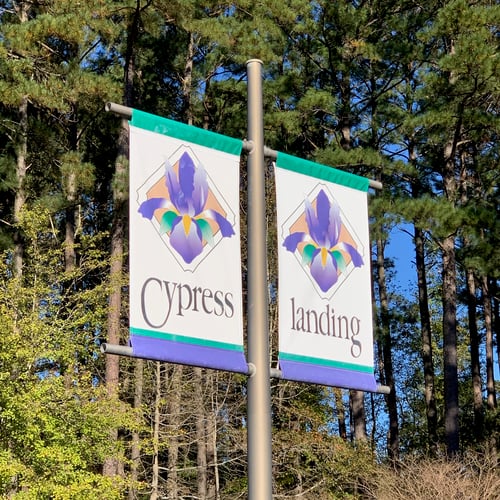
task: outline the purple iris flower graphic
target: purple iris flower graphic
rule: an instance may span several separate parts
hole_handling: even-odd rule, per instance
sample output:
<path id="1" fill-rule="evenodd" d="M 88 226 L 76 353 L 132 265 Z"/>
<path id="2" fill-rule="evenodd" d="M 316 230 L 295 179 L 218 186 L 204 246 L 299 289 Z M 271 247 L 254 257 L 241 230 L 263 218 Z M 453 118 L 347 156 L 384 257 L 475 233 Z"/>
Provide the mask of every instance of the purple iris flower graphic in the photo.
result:
<path id="1" fill-rule="evenodd" d="M 305 215 L 308 232 L 293 232 L 285 238 L 283 245 L 290 252 L 295 252 L 300 243 L 304 242 L 301 252 L 303 263 L 309 267 L 311 275 L 323 292 L 327 292 L 337 282 L 339 274 L 345 270 L 350 258 L 356 268 L 363 265 L 363 259 L 355 247 L 346 241 L 341 241 L 342 224 L 339 205 L 334 199 L 332 203 L 322 189 L 316 198 L 316 209 L 306 198 L 305 203 Z"/>
<path id="2" fill-rule="evenodd" d="M 165 209 L 160 219 L 160 231 L 167 234 L 171 245 L 187 264 L 191 263 L 203 250 L 205 242 L 212 245 L 218 227 L 223 237 L 230 237 L 235 234 L 233 227 L 225 217 L 215 209 L 206 208 L 209 193 L 209 189 L 206 172 L 200 164 L 197 168 L 188 152 L 184 152 L 178 161 L 178 172 L 170 163 L 166 161 L 165 180 L 169 198 L 155 197 L 148 199 L 141 204 L 138 210 L 144 217 L 151 220 L 157 209 Z"/>

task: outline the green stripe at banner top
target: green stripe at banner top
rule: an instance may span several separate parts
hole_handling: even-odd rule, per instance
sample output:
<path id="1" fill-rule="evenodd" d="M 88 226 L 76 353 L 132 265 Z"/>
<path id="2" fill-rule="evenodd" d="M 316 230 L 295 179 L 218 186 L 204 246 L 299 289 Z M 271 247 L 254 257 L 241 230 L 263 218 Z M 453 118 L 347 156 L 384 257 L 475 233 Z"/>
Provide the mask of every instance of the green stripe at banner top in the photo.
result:
<path id="1" fill-rule="evenodd" d="M 320 164 L 307 160 L 291 156 L 284 153 L 278 152 L 276 164 L 279 168 L 303 174 L 362 191 L 368 191 L 369 185 L 369 179 L 364 177 L 353 174 Z"/>
<path id="2" fill-rule="evenodd" d="M 202 129 L 138 110 L 133 109 L 130 125 L 164 135 L 221 151 L 231 154 L 240 155 L 242 149 L 243 141 Z"/>

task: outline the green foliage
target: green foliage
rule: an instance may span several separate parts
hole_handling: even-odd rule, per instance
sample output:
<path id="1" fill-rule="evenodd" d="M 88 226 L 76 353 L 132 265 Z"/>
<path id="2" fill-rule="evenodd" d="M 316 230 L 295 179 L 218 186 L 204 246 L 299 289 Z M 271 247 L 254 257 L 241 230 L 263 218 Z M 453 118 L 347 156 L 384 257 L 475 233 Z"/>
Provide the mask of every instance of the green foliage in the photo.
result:
<path id="1" fill-rule="evenodd" d="M 3 483 L 15 476 L 19 487 L 28 491 L 13 498 L 77 498 L 85 492 L 90 494 L 93 489 L 91 498 L 99 498 L 109 494 L 109 498 L 119 498 L 120 491 L 125 485 L 116 484 L 112 485 L 102 479 L 100 472 L 100 463 L 111 453 L 116 453 L 109 439 L 109 429 L 122 424 L 126 417 L 122 410 L 114 404 L 107 405 L 102 390 L 97 389 L 80 377 L 78 381 L 72 380 L 73 387 L 65 387 L 65 377 L 47 375 L 39 382 L 33 381 L 30 388 L 10 399 L 2 414 L 5 423 L 3 431 L 4 437 L 9 439 L 9 454 L 24 466 L 13 477 L 10 470 L 2 471 Z M 111 486 L 108 494 L 104 492 Z"/>
<path id="2" fill-rule="evenodd" d="M 375 456 L 367 443 L 359 443 L 355 445 L 334 435 L 331 428 L 332 403 L 330 391 L 324 387 L 282 382 L 275 389 L 273 396 L 273 458 L 276 493 L 289 497 L 295 494 L 303 494 L 307 498 L 356 498 L 358 489 L 362 489 L 363 477 L 368 476 L 375 465 Z"/>
<path id="3" fill-rule="evenodd" d="M 51 498 L 70 499 L 85 496 L 92 498 L 120 498 L 126 483 L 122 481 L 111 481 L 102 477 L 100 467 L 105 457 L 122 453 L 109 438 L 110 429 L 135 426 L 135 414 L 125 405 L 118 401 L 108 400 L 103 387 L 98 384 L 94 374 L 99 335 L 105 318 L 104 291 L 101 286 L 92 286 L 92 276 L 103 267 L 102 254 L 90 237 L 83 239 L 81 251 L 86 255 L 77 271 L 68 277 L 63 270 L 62 249 L 57 244 L 57 236 L 51 230 L 47 211 L 40 210 L 35 212 L 25 211 L 21 223 L 28 242 L 28 265 L 22 280 L 13 280 L 10 275 L 8 254 L 3 254 L 1 272 L 4 284 L 0 291 L 0 379 L 2 387 L 0 394 L 0 487 L 3 494 L 12 492 L 10 498 Z M 69 279 L 73 286 L 73 291 L 65 289 Z"/>

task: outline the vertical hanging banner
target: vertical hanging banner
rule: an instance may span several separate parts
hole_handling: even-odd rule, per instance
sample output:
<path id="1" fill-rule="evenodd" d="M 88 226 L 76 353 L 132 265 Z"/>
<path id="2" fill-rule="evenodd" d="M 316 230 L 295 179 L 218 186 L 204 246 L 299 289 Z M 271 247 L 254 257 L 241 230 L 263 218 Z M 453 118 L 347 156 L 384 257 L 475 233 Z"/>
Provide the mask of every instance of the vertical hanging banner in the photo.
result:
<path id="1" fill-rule="evenodd" d="M 367 199 L 368 179 L 284 154 L 278 153 L 275 166 L 277 203 L 279 278 L 279 365 L 285 379 L 374 392 L 377 386 L 374 376 L 372 309 Z"/>
<path id="2" fill-rule="evenodd" d="M 241 141 L 133 109 L 130 125 L 130 341 L 134 356 L 204 367 L 247 373 L 243 345 L 239 202 L 239 164 L 242 145 Z"/>

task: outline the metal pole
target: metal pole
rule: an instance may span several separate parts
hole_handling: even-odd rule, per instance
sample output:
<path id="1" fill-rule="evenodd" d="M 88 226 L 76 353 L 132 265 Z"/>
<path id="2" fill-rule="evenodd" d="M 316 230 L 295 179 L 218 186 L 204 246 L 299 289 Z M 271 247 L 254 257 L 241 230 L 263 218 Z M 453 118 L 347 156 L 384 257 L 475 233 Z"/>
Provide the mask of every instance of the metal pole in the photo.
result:
<path id="1" fill-rule="evenodd" d="M 101 352 L 106 354 L 110 354 L 119 355 L 130 357 L 135 357 L 133 351 L 132 347 L 128 346 L 119 345 L 106 343 L 102 343 L 100 347 Z"/>
<path id="2" fill-rule="evenodd" d="M 133 108 L 132 108 L 115 103 L 111 102 L 107 102 L 105 105 L 105 110 L 109 112 L 112 112 L 122 117 L 130 120 L 132 118 Z"/>
<path id="3" fill-rule="evenodd" d="M 264 141 L 263 136 L 263 117 L 261 60 L 252 59 L 247 62 L 248 96 L 248 138 L 252 145 L 247 161 L 248 179 L 248 308 L 247 355 L 249 364 L 255 366 L 254 373 L 248 377 L 247 417 L 248 457 L 248 500 L 272 500 L 272 458 L 271 425 L 270 371 L 269 348 L 266 238 Z"/>

